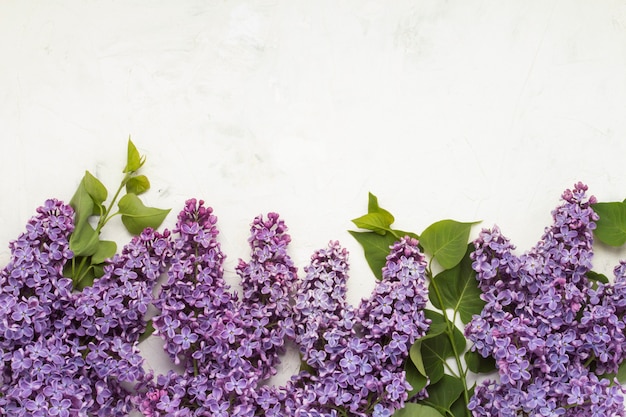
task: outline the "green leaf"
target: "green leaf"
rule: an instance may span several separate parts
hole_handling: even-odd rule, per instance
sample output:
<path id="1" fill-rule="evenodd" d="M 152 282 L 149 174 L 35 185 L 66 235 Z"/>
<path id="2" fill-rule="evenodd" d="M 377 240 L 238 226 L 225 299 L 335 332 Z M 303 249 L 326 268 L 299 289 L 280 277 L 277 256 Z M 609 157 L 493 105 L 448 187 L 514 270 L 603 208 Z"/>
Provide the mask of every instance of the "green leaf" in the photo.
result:
<path id="1" fill-rule="evenodd" d="M 411 385 L 412 389 L 409 391 L 408 396 L 410 398 L 420 392 L 428 383 L 428 379 L 421 360 L 419 365 L 413 362 L 412 358 L 405 362 L 405 373 L 407 382 Z"/>
<path id="2" fill-rule="evenodd" d="M 106 200 L 107 196 L 107 190 L 105 186 L 94 176 L 87 170 L 82 180 L 86 191 L 91 197 L 95 204 L 102 204 Z"/>
<path id="3" fill-rule="evenodd" d="M 161 209 L 150 207 L 146 207 L 139 198 L 134 194 L 127 194 L 121 198 L 118 204 L 119 210 L 122 216 L 122 221 L 126 228 L 131 234 L 138 235 L 147 227 L 157 229 L 161 224 L 169 212 L 169 209 Z"/>
<path id="4" fill-rule="evenodd" d="M 148 320 L 146 324 L 146 328 L 143 333 L 139 336 L 138 343 L 140 343 L 147 339 L 150 335 L 152 335 L 155 330 L 152 320 Z"/>
<path id="5" fill-rule="evenodd" d="M 438 410 L 429 406 L 420 404 L 412 403 L 405 403 L 404 408 L 396 411 L 393 415 L 393 417 L 444 417 Z"/>
<path id="6" fill-rule="evenodd" d="M 593 210 L 598 214 L 599 219 L 596 223 L 596 228 L 594 232 L 595 237 L 605 244 L 612 246 L 620 246 L 626 243 L 626 203 L 622 202 L 609 202 L 605 203 L 597 203 L 592 205 Z"/>
<path id="7" fill-rule="evenodd" d="M 104 269 L 101 263 L 97 265 L 92 265 L 93 275 L 94 273 L 95 278 L 98 278 L 103 276 L 104 274 Z"/>
<path id="8" fill-rule="evenodd" d="M 373 231 L 379 234 L 384 235 L 386 232 L 391 231 L 390 226 L 394 222 L 394 218 L 392 214 L 379 206 L 378 201 L 376 196 L 370 192 L 368 196 L 368 213 L 364 215 L 352 220 L 355 225 L 360 228 Z"/>
<path id="9" fill-rule="evenodd" d="M 466 223 L 459 222 L 452 220 L 442 220 L 431 225 L 422 233 L 420 242 L 426 251 L 433 256 L 444 269 L 450 269 L 459 263 L 465 254 L 471 228 L 476 222 Z"/>
<path id="10" fill-rule="evenodd" d="M 106 260 L 114 256 L 117 250 L 117 246 L 115 242 L 111 241 L 99 241 L 98 246 L 96 252 L 92 256 L 92 261 L 91 259 L 92 264 L 98 264 L 102 263 Z"/>
<path id="11" fill-rule="evenodd" d="M 449 412 L 451 407 L 458 399 L 464 391 L 464 385 L 460 378 L 445 374 L 438 382 L 427 387 L 429 397 L 423 401 L 424 403 L 433 407 L 440 411 Z"/>
<path id="12" fill-rule="evenodd" d="M 372 271 L 378 280 L 382 279 L 382 269 L 386 263 L 386 258 L 390 252 L 390 246 L 394 244 L 397 239 L 390 233 L 383 235 L 370 232 L 363 232 L 349 231 L 350 234 L 360 243 L 364 250 L 365 257 Z"/>
<path id="13" fill-rule="evenodd" d="M 379 213 L 384 215 L 389 221 L 390 226 L 394 221 L 394 216 L 388 211 L 384 209 L 379 206 L 377 197 L 370 192 L 368 195 L 368 213 Z"/>
<path id="14" fill-rule="evenodd" d="M 96 277 L 94 270 L 90 268 L 85 271 L 84 270 L 84 275 L 83 275 L 78 282 L 76 279 L 72 280 L 74 281 L 74 289 L 80 291 L 87 287 L 92 286 Z"/>
<path id="15" fill-rule="evenodd" d="M 85 181 L 81 180 L 77 189 L 70 201 L 70 206 L 74 209 L 75 215 L 74 223 L 77 226 L 87 221 L 92 214 L 94 210 L 94 203 L 93 199 L 87 190 L 85 186 Z M 72 233 L 76 234 L 76 230 Z"/>
<path id="16" fill-rule="evenodd" d="M 450 408 L 450 411 L 454 417 L 467 417 L 468 414 L 467 403 L 464 395 L 460 395 L 458 399 L 454 402 Z M 472 397 L 474 393 L 474 389 L 473 387 L 468 390 L 468 398 Z"/>
<path id="17" fill-rule="evenodd" d="M 474 248 L 473 244 L 466 245 L 466 252 L 460 263 L 455 266 L 451 269 L 444 270 L 433 278 L 429 286 L 429 298 L 435 308 L 442 309 L 452 309 L 456 312 L 458 312 L 462 322 L 466 324 L 471 320 L 473 315 L 480 314 L 486 302 L 480 299 L 481 291 L 475 276 L 475 272 L 472 268 L 472 262 L 470 255 Z M 441 297 L 442 306 L 437 295 L 438 293 Z"/>
<path id="18" fill-rule="evenodd" d="M 429 339 L 423 340 L 423 338 L 417 341 L 416 344 L 421 344 L 421 351 L 423 363 L 427 374 L 430 379 L 431 384 L 435 383 L 444 376 L 444 364 L 448 358 L 454 358 L 455 350 L 460 353 L 465 351 L 466 341 L 461 331 L 455 326 L 452 332 L 454 343 L 454 348 L 451 342 L 447 332 L 439 334 Z"/>
<path id="19" fill-rule="evenodd" d="M 465 354 L 465 361 L 469 370 L 474 373 L 488 373 L 496 370 L 496 366 L 495 359 L 492 357 L 485 358 L 476 351 L 468 350 Z"/>
<path id="20" fill-rule="evenodd" d="M 88 222 L 84 221 L 77 224 L 74 231 L 71 233 L 69 244 L 74 256 L 91 256 L 96 253 L 99 243 L 99 235 Z"/>
<path id="21" fill-rule="evenodd" d="M 447 329 L 447 325 L 444 317 L 441 313 L 428 309 L 424 309 L 425 317 L 431 321 L 428 332 L 419 340 L 424 340 L 438 335 L 444 333 Z"/>
<path id="22" fill-rule="evenodd" d="M 609 280 L 607 276 L 603 274 L 602 274 L 591 270 L 586 273 L 586 277 L 591 281 L 596 282 L 600 282 L 604 284 L 608 284 Z"/>
<path id="23" fill-rule="evenodd" d="M 135 172 L 145 163 L 145 157 L 141 156 L 134 144 L 129 138 L 128 142 L 127 155 L 127 163 L 123 171 L 124 173 Z"/>
<path id="24" fill-rule="evenodd" d="M 618 380 L 621 384 L 625 384 L 626 382 L 626 361 L 623 361 L 620 365 L 618 369 L 618 372 L 616 376 Z"/>
<path id="25" fill-rule="evenodd" d="M 130 178 L 126 184 L 126 189 L 127 193 L 131 193 L 136 195 L 140 195 L 148 191 L 150 187 L 150 183 L 148 179 L 145 175 L 139 175 Z"/>
<path id="26" fill-rule="evenodd" d="M 369 213 L 358 218 L 351 220 L 359 228 L 373 231 L 379 234 L 384 234 L 388 231 L 390 231 L 390 226 L 393 221 L 393 217 L 389 223 L 389 218 L 384 214 L 382 213 Z"/>

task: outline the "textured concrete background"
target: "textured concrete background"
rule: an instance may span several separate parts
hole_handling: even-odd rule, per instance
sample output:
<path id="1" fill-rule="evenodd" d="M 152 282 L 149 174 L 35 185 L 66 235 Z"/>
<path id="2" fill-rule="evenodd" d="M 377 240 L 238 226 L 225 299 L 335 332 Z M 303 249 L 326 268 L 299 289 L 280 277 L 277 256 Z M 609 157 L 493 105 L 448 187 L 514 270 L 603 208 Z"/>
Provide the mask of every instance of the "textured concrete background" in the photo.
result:
<path id="1" fill-rule="evenodd" d="M 351 250 L 353 270 L 350 298 L 355 303 L 374 286 L 359 247 L 347 233 L 351 219 L 365 213 L 368 190 L 378 195 L 381 205 L 396 214 L 398 228 L 418 232 L 439 219 L 483 220 L 482 227 L 497 224 L 524 251 L 539 238 L 562 191 L 581 179 L 602 202 L 626 198 L 626 1 L 617 1 L 177 1 L 5 1 L 0 3 L 0 196 L 0 243 L 0 261 L 8 258 L 6 243 L 20 233 L 35 207 L 51 196 L 68 201 L 86 169 L 114 189 L 120 181 L 128 135 L 148 158 L 144 171 L 154 187 L 144 198 L 148 205 L 174 208 L 165 225 L 171 228 L 186 197 L 204 198 L 219 216 L 228 273 L 233 273 L 238 258 L 247 256 L 248 225 L 255 215 L 276 210 L 287 220 L 293 238 L 292 255 L 302 268 L 314 250 L 337 238 Z M 608 272 L 625 251 L 602 251 L 596 268 Z M 158 367 L 158 341 L 146 347 L 146 356 Z M 106 235 L 123 243 L 129 239 L 115 224 Z"/>

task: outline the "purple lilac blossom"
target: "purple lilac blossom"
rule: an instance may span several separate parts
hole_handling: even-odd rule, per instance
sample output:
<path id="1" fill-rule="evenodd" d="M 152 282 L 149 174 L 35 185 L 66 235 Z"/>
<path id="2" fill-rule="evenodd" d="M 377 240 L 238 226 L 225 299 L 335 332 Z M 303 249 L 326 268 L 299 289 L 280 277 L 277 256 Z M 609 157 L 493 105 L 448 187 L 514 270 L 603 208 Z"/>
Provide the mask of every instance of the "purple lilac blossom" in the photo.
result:
<path id="1" fill-rule="evenodd" d="M 411 344 L 426 332 L 429 323 L 423 312 L 427 298 L 424 278 L 425 262 L 416 240 L 406 237 L 392 247 L 383 276 L 371 297 L 355 309 L 346 303 L 347 251 L 334 242 L 313 255 L 304 279 L 298 283 L 296 269 L 286 251 L 290 240 L 285 223 L 274 213 L 254 219 L 250 236 L 251 259 L 248 263 L 240 261 L 236 269 L 241 278 L 242 296 L 230 290 L 223 277 L 223 255 L 217 241 L 216 219 L 202 201 L 191 199 L 180 214 L 175 232 L 180 235 L 173 244 L 174 252 L 168 278 L 154 304 L 161 310 L 154 322 L 157 333 L 164 339 L 164 348 L 174 362 L 182 366 L 184 372 L 159 375 L 149 389 L 137 398 L 140 410 L 147 417 L 182 416 L 268 416 L 331 417 L 345 415 L 382 417 L 390 415 L 407 400 L 407 385 L 402 365 Z M 290 340 L 299 346 L 305 367 L 282 387 L 267 385 L 268 378 L 275 374 L 279 358 Z"/>
<path id="2" fill-rule="evenodd" d="M 2 370 L 0 389 L 0 414 L 15 416 L 125 416 L 132 407 L 130 386 L 148 380 L 135 344 L 145 328 L 143 316 L 149 302 L 153 284 L 164 268 L 163 253 L 157 253 L 161 236 L 148 230 L 134 240 L 105 267 L 105 275 L 82 292 L 73 292 L 71 280 L 63 276 L 63 267 L 74 256 L 69 248 L 69 237 L 74 228 L 72 208 L 57 200 L 48 200 L 27 223 L 25 232 L 10 244 L 11 256 L 9 263 L 0 273 L 0 355 Z"/>
<path id="3" fill-rule="evenodd" d="M 255 415 L 256 385 L 276 374 L 280 356 L 285 350 L 285 339 L 293 338 L 294 330 L 290 303 L 292 288 L 297 278 L 296 269 L 287 253 L 287 246 L 290 240 L 285 223 L 274 213 L 268 214 L 267 219 L 257 216 L 251 227 L 251 262 L 240 261 L 236 269 L 241 278 L 242 288 L 241 298 L 231 290 L 224 280 L 222 267 L 224 256 L 217 241 L 216 217 L 212 213 L 212 209 L 204 207 L 204 202 L 190 199 L 179 216 L 176 231 L 180 236 L 174 243 L 174 255 L 167 282 L 160 292 L 155 304 L 161 311 L 154 321 L 157 332 L 165 341 L 165 348 L 174 362 L 184 366 L 182 376 L 173 372 L 159 376 L 153 388 L 139 400 L 141 411 L 147 416 L 184 415 Z"/>
<path id="4" fill-rule="evenodd" d="M 477 386 L 468 406 L 475 417 L 532 415 L 537 416 L 624 416 L 624 391 L 617 381 L 602 377 L 605 373 L 615 373 L 624 358 L 624 308 L 626 304 L 625 264 L 616 267 L 614 284 L 593 284 L 585 275 L 591 268 L 593 233 L 597 216 L 591 207 L 595 197 L 586 198 L 587 186 L 577 183 L 573 190 L 566 190 L 562 196 L 564 202 L 553 211 L 553 225 L 547 228 L 538 244 L 522 256 L 513 255 L 514 246 L 495 228 L 481 232 L 472 255 L 473 265 L 486 304 L 480 315 L 475 315 L 466 329 L 466 335 L 480 355 L 495 357 L 500 381 L 487 381 Z"/>

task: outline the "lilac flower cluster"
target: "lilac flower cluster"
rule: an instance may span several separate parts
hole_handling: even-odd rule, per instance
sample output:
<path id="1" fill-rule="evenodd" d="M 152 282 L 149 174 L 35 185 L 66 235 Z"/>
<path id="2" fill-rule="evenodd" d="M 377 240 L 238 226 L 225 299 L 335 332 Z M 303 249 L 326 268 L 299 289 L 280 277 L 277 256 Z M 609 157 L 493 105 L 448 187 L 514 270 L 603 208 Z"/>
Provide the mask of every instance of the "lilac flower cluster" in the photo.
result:
<path id="1" fill-rule="evenodd" d="M 298 383 L 298 416 L 330 416 L 339 415 L 388 417 L 404 405 L 409 387 L 406 381 L 403 366 L 411 345 L 428 330 L 429 323 L 424 314 L 427 298 L 425 283 L 425 260 L 418 248 L 417 240 L 406 237 L 393 245 L 384 270 L 382 280 L 377 283 L 371 297 L 363 300 L 356 310 L 346 303 L 347 252 L 334 241 L 327 249 L 316 252 L 299 288 L 295 306 L 296 340 L 308 369 L 300 375 Z"/>
<path id="2" fill-rule="evenodd" d="M 73 255 L 69 248 L 69 237 L 74 228 L 72 208 L 56 200 L 48 200 L 28 223 L 25 232 L 11 244 L 11 261 L 0 273 L 0 354 L 2 370 L 0 389 L 0 414 L 15 416 L 124 416 L 131 410 L 131 384 L 144 383 L 148 377 L 141 368 L 142 360 L 136 348 L 137 339 L 145 327 L 142 314 L 149 303 L 153 284 L 165 265 L 163 252 L 158 249 L 165 238 L 149 230 L 135 239 L 106 268 L 106 275 L 82 292 L 73 292 L 71 279 L 63 277 L 63 268 Z"/>
<path id="3" fill-rule="evenodd" d="M 347 252 L 334 243 L 314 254 L 305 278 L 298 284 L 296 269 L 286 251 L 290 240 L 285 223 L 274 213 L 254 219 L 251 229 L 251 262 L 240 262 L 236 270 L 241 279 L 242 293 L 240 297 L 228 287 L 223 276 L 223 254 L 217 241 L 216 218 L 203 202 L 191 199 L 180 214 L 174 232 L 180 235 L 173 243 L 173 254 L 167 282 L 163 286 L 155 303 L 161 313 L 154 318 L 155 329 L 164 341 L 164 349 L 182 371 L 159 375 L 149 389 L 138 396 L 139 409 L 147 417 L 180 416 L 289 416 L 308 417 L 333 416 L 390 416 L 407 398 L 407 385 L 403 369 L 410 345 L 428 329 L 428 322 L 423 313 L 427 298 L 424 280 L 425 262 L 415 239 L 405 238 L 393 246 L 383 276 L 369 300 L 364 300 L 357 310 L 346 303 Z M 299 346 L 305 368 L 282 387 L 267 385 L 267 379 L 275 373 L 281 355 L 290 341 Z"/>
<path id="4" fill-rule="evenodd" d="M 597 217 L 590 205 L 595 202 L 594 197 L 586 198 L 587 187 L 579 182 L 572 190 L 566 190 L 562 196 L 564 203 L 552 212 L 554 224 L 545 230 L 541 240 L 532 250 L 520 256 L 513 255 L 513 246 L 496 227 L 492 230 L 483 230 L 476 242 L 472 260 L 486 305 L 480 315 L 473 318 L 465 332 L 481 356 L 495 358 L 499 374 L 499 382 L 487 381 L 477 387 L 468 407 L 475 416 L 517 416 L 522 415 L 545 416 L 625 416 L 622 386 L 601 375 L 616 372 L 623 359 L 626 345 L 624 335 L 626 304 L 626 264 L 622 263 L 616 270 L 614 284 L 594 284 L 585 276 L 591 269 L 593 234 Z"/>
<path id="5" fill-rule="evenodd" d="M 227 286 L 223 276 L 223 254 L 217 241 L 216 217 L 203 201 L 187 200 L 185 209 L 180 213 L 175 231 L 181 236 L 174 241 L 174 252 L 167 282 L 162 288 L 155 304 L 162 312 L 154 319 L 154 327 L 165 342 L 165 349 L 175 363 L 183 367 L 182 375 L 172 372 L 158 377 L 156 383 L 140 400 L 140 410 L 147 416 L 235 415 L 239 416 L 256 415 L 256 386 L 276 373 L 279 357 L 285 350 L 285 337 L 293 337 L 293 325 L 290 302 L 292 288 L 297 277 L 296 269 L 286 251 L 290 239 L 283 221 L 274 213 L 269 213 L 267 220 L 257 216 L 252 225 L 250 242 L 252 260 L 248 263 L 240 261 L 237 271 L 241 278 L 243 293 L 241 298 Z"/>

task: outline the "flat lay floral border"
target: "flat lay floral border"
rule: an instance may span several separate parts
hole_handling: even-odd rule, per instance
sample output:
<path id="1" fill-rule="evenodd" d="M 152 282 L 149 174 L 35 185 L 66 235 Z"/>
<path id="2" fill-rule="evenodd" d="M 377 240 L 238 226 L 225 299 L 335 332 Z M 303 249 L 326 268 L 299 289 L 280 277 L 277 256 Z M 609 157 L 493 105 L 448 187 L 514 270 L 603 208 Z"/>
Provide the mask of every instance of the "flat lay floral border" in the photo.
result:
<path id="1" fill-rule="evenodd" d="M 348 251 L 335 241 L 316 251 L 301 273 L 289 255 L 290 236 L 285 221 L 275 212 L 253 219 L 250 229 L 250 260 L 240 260 L 236 269 L 241 289 L 230 288 L 225 279 L 216 216 L 202 199 L 184 201 L 174 229 L 158 231 L 169 210 L 145 206 L 140 196 L 150 189 L 150 180 L 139 172 L 146 160 L 129 139 L 122 180 L 110 198 L 106 186 L 87 171 L 68 204 L 52 198 L 38 208 L 20 236 L 10 243 L 11 260 L 0 272 L 0 356 L 1 360 L 0 413 L 11 416 L 125 416 L 135 410 L 148 417 L 173 416 L 405 416 L 624 416 L 626 297 L 626 262 L 616 262 L 614 278 L 592 271 L 594 239 L 615 247 L 626 243 L 626 202 L 597 202 L 581 182 L 564 191 L 537 245 L 520 254 L 496 225 L 470 236 L 478 222 L 438 221 L 418 233 L 393 229 L 394 216 L 370 193 L 366 213 L 352 221 L 358 230 L 349 232 L 359 243 L 377 281 L 371 295 L 354 307 L 347 302 Z M 164 352 L 179 370 L 157 375 L 145 368 L 137 345 L 151 333 L 162 339 Z M 300 372 L 281 387 L 268 384 L 289 344 L 300 352 Z M 114 242 L 101 239 L 102 231 L 117 216 L 134 238 L 120 250 Z"/>

